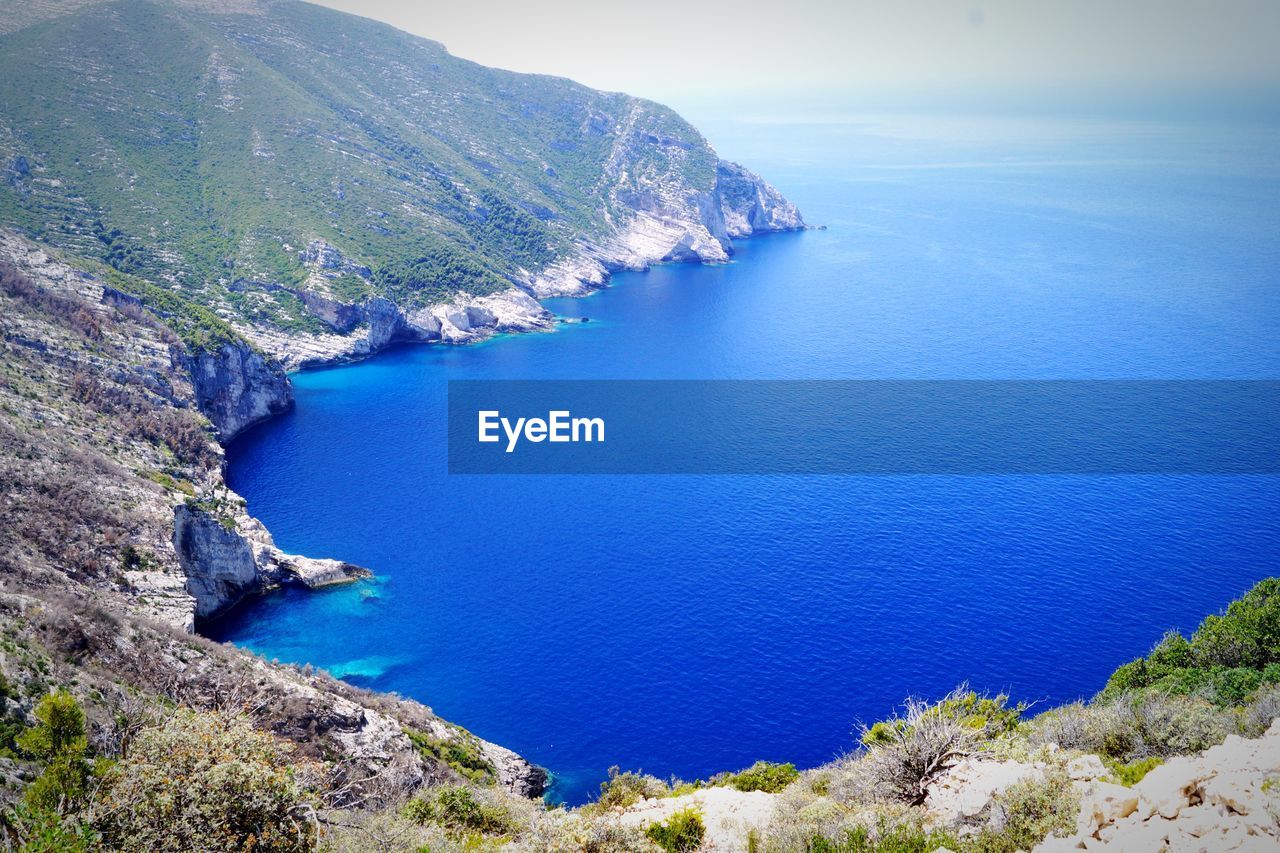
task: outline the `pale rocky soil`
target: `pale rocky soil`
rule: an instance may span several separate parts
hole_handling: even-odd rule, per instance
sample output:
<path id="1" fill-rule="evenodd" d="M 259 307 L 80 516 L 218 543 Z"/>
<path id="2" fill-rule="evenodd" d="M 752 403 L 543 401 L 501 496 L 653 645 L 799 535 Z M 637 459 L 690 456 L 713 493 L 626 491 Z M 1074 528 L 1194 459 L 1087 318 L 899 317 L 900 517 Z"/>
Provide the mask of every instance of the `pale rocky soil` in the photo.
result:
<path id="1" fill-rule="evenodd" d="M 1276 721 L 1262 738 L 1252 740 L 1230 735 L 1224 743 L 1196 756 L 1175 758 L 1151 771 L 1131 789 L 1098 781 L 1083 801 L 1075 835 L 1069 839 L 1050 839 L 1036 848 L 1037 853 L 1063 853 L 1071 850 L 1162 851 L 1280 851 L 1280 720 Z"/>
<path id="2" fill-rule="evenodd" d="M 1050 838 L 1036 847 L 1034 853 L 1065 853 L 1078 850 L 1107 850 L 1119 853 L 1219 853 L 1223 851 L 1280 851 L 1280 723 L 1278 719 L 1261 739 L 1234 737 L 1196 756 L 1175 758 L 1156 768 L 1132 788 L 1108 782 L 1109 772 L 1097 755 L 1081 755 L 1066 761 L 1066 768 L 1082 801 L 1075 835 L 1069 838 Z M 783 794 L 738 791 L 731 788 L 711 788 L 676 797 L 641 800 L 620 813 L 619 821 L 624 825 L 643 827 L 669 819 L 673 813 L 693 805 L 701 812 L 707 832 L 702 851 L 746 851 L 749 830 L 755 828 L 764 836 Z M 998 796 L 1019 782 L 1045 778 L 1051 764 L 993 760 L 976 757 L 960 761 L 930 786 L 924 817 L 927 825 L 961 834 L 985 820 Z"/>
<path id="3" fill-rule="evenodd" d="M 714 787 L 681 796 L 642 800 L 624 811 L 618 820 L 624 825 L 642 827 L 666 821 L 676 812 L 692 806 L 700 811 L 706 830 L 702 850 L 727 851 L 745 850 L 748 832 L 752 829 L 763 830 L 772 818 L 779 795 L 757 791 L 743 792 L 728 787 Z"/>

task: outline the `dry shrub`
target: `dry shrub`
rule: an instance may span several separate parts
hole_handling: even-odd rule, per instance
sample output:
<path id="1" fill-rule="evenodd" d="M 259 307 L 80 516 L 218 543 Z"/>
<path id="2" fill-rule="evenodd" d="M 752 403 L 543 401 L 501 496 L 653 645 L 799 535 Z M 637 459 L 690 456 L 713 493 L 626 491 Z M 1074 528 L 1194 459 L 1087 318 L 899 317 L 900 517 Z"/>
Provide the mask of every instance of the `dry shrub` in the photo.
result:
<path id="1" fill-rule="evenodd" d="M 977 752 L 994 737 L 1016 724 L 1020 709 L 1007 708 L 1005 696 L 988 697 L 977 694 L 962 685 L 935 704 L 909 697 L 898 716 L 871 726 L 861 726 L 862 740 L 867 747 L 867 753 L 853 763 L 856 786 L 873 799 L 890 799 L 918 805 L 924 802 L 929 784 L 940 774 L 960 760 Z"/>
<path id="2" fill-rule="evenodd" d="M 1259 737 L 1265 733 L 1276 719 L 1280 718 L 1280 685 L 1261 689 L 1251 702 L 1242 711 L 1240 722 L 1241 734 L 1247 737 Z"/>
<path id="3" fill-rule="evenodd" d="M 661 797 L 668 793 L 670 789 L 666 784 L 656 777 L 638 772 L 629 771 L 621 772 L 618 766 L 609 767 L 607 781 L 600 783 L 600 795 L 595 803 L 591 804 L 590 809 L 601 812 L 616 808 L 625 808 L 643 799 Z"/>
<path id="4" fill-rule="evenodd" d="M 1064 748 L 1106 756 L 1125 763 L 1152 757 L 1165 757 L 1195 753 L 1220 743 L 1237 728 L 1234 714 L 1199 698 L 1148 692 L 1122 696 L 1112 702 L 1087 705 L 1076 703 L 1060 707 L 1037 717 L 1028 726 L 1027 735 L 1032 743 L 1043 744 L 1053 743 Z"/>
<path id="5" fill-rule="evenodd" d="M 216 458 L 209 435 L 192 412 L 172 408 L 167 403 L 153 399 L 142 390 L 115 380 L 103 381 L 83 371 L 77 371 L 71 376 L 70 387 L 73 399 L 89 406 L 99 413 L 114 418 L 121 426 L 124 433 L 152 444 L 167 446 L 180 461 L 198 464 L 209 464 Z"/>
<path id="6" fill-rule="evenodd" d="M 615 816 L 595 816 L 578 811 L 572 814 L 551 814 L 537 823 L 522 845 L 526 849 L 540 853 L 642 853 L 661 849 L 647 837 L 639 826 L 623 826 Z"/>
<path id="7" fill-rule="evenodd" d="M 297 783 L 290 759 L 291 746 L 256 730 L 243 717 L 180 710 L 161 726 L 142 731 L 102 783 L 93 808 L 92 823 L 111 849 L 168 851 L 213 850 L 309 851 L 315 848 L 316 822 L 311 798 Z"/>
<path id="8" fill-rule="evenodd" d="M 102 325 L 93 306 L 81 298 L 54 293 L 38 284 L 7 260 L 0 259 L 0 288 L 5 294 L 28 304 L 76 331 L 85 339 L 95 342 L 101 341 L 103 337 Z"/>

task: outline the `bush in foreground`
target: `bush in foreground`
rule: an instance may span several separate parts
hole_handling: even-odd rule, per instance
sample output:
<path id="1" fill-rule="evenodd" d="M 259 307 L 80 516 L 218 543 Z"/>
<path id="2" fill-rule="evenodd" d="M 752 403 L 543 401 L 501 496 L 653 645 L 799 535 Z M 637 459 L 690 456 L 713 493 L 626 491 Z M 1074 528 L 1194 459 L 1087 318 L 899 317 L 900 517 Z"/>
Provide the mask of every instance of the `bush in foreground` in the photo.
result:
<path id="1" fill-rule="evenodd" d="M 687 853 L 695 850 L 701 845 L 705 832 L 705 828 L 700 812 L 692 806 L 676 812 L 664 823 L 656 823 L 648 827 L 645 832 L 646 836 L 661 848 L 668 853 Z"/>
<path id="2" fill-rule="evenodd" d="M 996 799 L 988 827 L 962 841 L 959 848 L 962 853 L 1012 853 L 1033 848 L 1051 834 L 1066 836 L 1074 831 L 1081 801 L 1065 771 L 1058 769 L 1051 772 L 1043 779 L 1033 779 L 1015 784 Z"/>
<path id="3" fill-rule="evenodd" d="M 807 853 L 930 853 L 942 849 L 952 850 L 957 843 L 954 837 L 936 830 L 926 830 L 913 823 L 897 823 L 881 822 L 874 830 L 865 826 L 859 826 L 846 830 L 834 837 L 814 834 L 806 844 Z"/>
<path id="4" fill-rule="evenodd" d="M 861 739 L 868 752 L 856 763 L 865 789 L 869 794 L 916 805 L 923 804 L 930 781 L 961 759 L 975 753 L 991 740 L 1016 728 L 1023 706 L 1008 707 L 1006 695 L 984 696 L 961 686 L 935 705 L 915 698 L 906 700 L 901 715 L 862 729 Z"/>
<path id="5" fill-rule="evenodd" d="M 24 800 L 29 809 L 65 815 L 77 810 L 86 796 L 91 767 L 87 759 L 88 745 L 85 732 L 85 714 L 77 701 L 70 693 L 60 691 L 44 696 L 33 711 L 38 724 L 21 732 L 16 739 L 17 746 L 24 753 L 44 765 L 43 773 L 24 791 Z"/>
<path id="6" fill-rule="evenodd" d="M 292 748 L 271 735 L 255 730 L 244 717 L 180 710 L 160 726 L 143 730 L 132 742 L 126 754 L 105 777 L 95 805 L 93 823 L 109 847 L 117 849 L 163 851 L 212 850 L 299 851 L 314 849 L 317 834 L 312 800 L 296 780 L 289 762 Z"/>
<path id="7" fill-rule="evenodd" d="M 609 779 L 600 784 L 601 795 L 589 808 L 595 811 L 604 811 L 615 808 L 626 808 L 642 799 L 661 797 L 668 793 L 669 787 L 656 777 L 632 771 L 621 772 L 617 765 L 609 768 Z"/>
<path id="8" fill-rule="evenodd" d="M 1264 685 L 1280 683 L 1280 578 L 1266 578 L 1229 606 L 1223 614 L 1207 616 L 1189 639 L 1173 631 L 1167 633 L 1148 656 L 1124 664 L 1113 673 L 1100 697 L 1104 701 L 1113 700 L 1127 693 L 1147 691 L 1199 696 L 1223 707 L 1240 706 Z"/>
<path id="9" fill-rule="evenodd" d="M 729 780 L 729 785 L 741 792 L 762 791 L 768 793 L 779 793 L 799 777 L 799 772 L 793 763 L 777 764 L 763 761 L 759 761 L 747 769 L 733 775 Z"/>
<path id="10" fill-rule="evenodd" d="M 404 808 L 404 815 L 415 823 L 422 824 L 434 823 L 452 834 L 461 835 L 476 833 L 483 835 L 504 835 L 518 830 L 507 809 L 497 802 L 478 799 L 476 793 L 470 788 L 460 785 L 439 787 L 429 791 L 423 796 L 410 801 Z"/>

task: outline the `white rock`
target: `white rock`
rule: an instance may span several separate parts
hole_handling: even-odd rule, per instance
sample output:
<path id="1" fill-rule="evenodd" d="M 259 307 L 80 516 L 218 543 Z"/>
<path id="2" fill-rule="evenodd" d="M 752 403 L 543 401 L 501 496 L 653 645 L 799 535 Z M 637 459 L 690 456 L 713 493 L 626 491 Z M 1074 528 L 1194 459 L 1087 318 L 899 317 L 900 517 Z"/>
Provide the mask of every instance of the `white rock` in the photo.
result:
<path id="1" fill-rule="evenodd" d="M 939 776 L 928 788 L 925 804 L 931 821 L 936 825 L 950 826 L 983 814 L 990 806 L 995 797 L 1013 785 L 1036 776 L 1043 776 L 1043 767 L 1012 761 L 996 761 L 971 758 L 963 760 Z"/>
<path id="2" fill-rule="evenodd" d="M 1077 757 L 1068 762 L 1067 768 L 1070 779 L 1085 781 L 1102 778 L 1108 775 L 1108 771 L 1106 767 L 1098 756 L 1089 754 Z"/>

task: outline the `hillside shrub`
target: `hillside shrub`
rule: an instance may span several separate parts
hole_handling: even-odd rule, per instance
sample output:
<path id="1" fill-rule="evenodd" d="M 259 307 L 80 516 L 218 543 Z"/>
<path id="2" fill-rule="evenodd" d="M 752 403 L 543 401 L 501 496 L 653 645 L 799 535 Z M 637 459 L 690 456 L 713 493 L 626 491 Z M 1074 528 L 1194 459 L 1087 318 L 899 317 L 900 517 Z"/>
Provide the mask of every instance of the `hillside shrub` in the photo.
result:
<path id="1" fill-rule="evenodd" d="M 1246 737 L 1259 737 L 1265 733 L 1276 719 L 1280 718 L 1280 687 L 1272 686 L 1262 689 L 1242 711 L 1240 718 L 1240 733 Z"/>
<path id="2" fill-rule="evenodd" d="M 891 719 L 862 728 L 861 741 L 868 751 L 857 763 L 867 791 L 875 795 L 912 804 L 924 802 L 928 784 L 939 774 L 961 759 L 976 752 L 989 741 L 1016 728 L 1024 706 L 1008 707 L 1006 695 L 982 696 L 962 685 L 936 704 L 912 698 L 907 699 L 900 714 Z"/>
<path id="3" fill-rule="evenodd" d="M 69 692 L 57 691 L 43 696 L 34 710 L 37 723 L 30 727 L 21 727 L 13 739 L 18 752 L 42 765 L 41 774 L 25 788 L 21 803 L 4 814 L 0 822 L 5 836 L 17 842 L 22 851 L 78 851 L 94 849 L 98 836 L 74 815 L 85 805 L 94 768 L 89 761 L 84 712 L 78 701 Z"/>
<path id="4" fill-rule="evenodd" d="M 106 776 L 95 801 L 94 824 L 108 846 L 118 849 L 164 851 L 209 850 L 299 851 L 314 849 L 316 834 L 312 799 L 296 780 L 290 761 L 293 746 L 253 728 L 244 716 L 179 710 L 161 725 L 138 732 L 124 756 Z"/>
<path id="5" fill-rule="evenodd" d="M 90 827 L 76 820 L 46 809 L 34 809 L 24 803 L 4 814 L 0 822 L 0 834 L 17 843 L 16 849 L 24 853 L 89 853 L 100 849 L 100 838 Z"/>
<path id="6" fill-rule="evenodd" d="M 574 853 L 629 853 L 659 849 L 646 835 L 642 828 L 623 824 L 616 820 L 595 817 L 579 812 L 572 812 L 560 819 L 541 820 L 535 824 L 526 840 L 527 849 L 539 851 Z"/>
<path id="7" fill-rule="evenodd" d="M 1139 782 L 1152 770 L 1164 763 L 1164 759 L 1156 756 L 1145 758 L 1126 763 L 1122 763 L 1111 760 L 1104 761 L 1108 768 L 1112 771 L 1111 778 L 1116 784 L 1131 787 Z"/>
<path id="8" fill-rule="evenodd" d="M 1167 633 L 1148 656 L 1131 661 L 1116 669 L 1099 697 L 1104 701 L 1112 701 L 1127 693 L 1142 691 L 1197 696 L 1224 707 L 1236 707 L 1245 703 L 1264 685 L 1280 683 L 1280 578 L 1266 578 L 1229 606 L 1223 614 L 1207 616 L 1189 639 L 1175 632 Z"/>
<path id="9" fill-rule="evenodd" d="M 1154 757 L 1166 757 L 1197 752 L 1221 743 L 1227 736 L 1242 729 L 1235 713 L 1200 698 L 1154 692 L 1135 692 L 1110 701 L 1087 705 L 1075 703 L 1051 710 L 1030 721 L 1026 727 L 1026 737 L 1034 744 L 1055 744 L 1063 748 L 1092 753 L 1123 763 Z"/>
<path id="10" fill-rule="evenodd" d="M 660 797 L 667 793 L 667 787 L 661 780 L 649 775 L 631 771 L 621 772 L 617 766 L 609 767 L 609 778 L 600 784 L 600 795 L 592 807 L 599 811 L 615 808 L 625 808 L 642 799 Z"/>
<path id="11" fill-rule="evenodd" d="M 806 853 L 931 853 L 941 849 L 954 850 L 960 845 L 954 837 L 942 831 L 925 829 L 915 822 L 891 822 L 883 820 L 873 829 L 865 826 L 852 827 L 835 836 L 813 834 L 805 845 Z"/>
<path id="12" fill-rule="evenodd" d="M 1222 743 L 1226 736 L 1235 732 L 1236 726 L 1234 715 L 1204 700 L 1189 697 L 1149 694 L 1135 696 L 1124 701 L 1120 707 L 1129 715 L 1131 738 L 1126 750 L 1111 749 L 1107 754 L 1128 761 L 1151 757 L 1166 757 L 1195 753 Z"/>
<path id="13" fill-rule="evenodd" d="M 676 812 L 665 822 L 651 825 L 645 829 L 645 835 L 667 853 L 685 853 L 696 850 L 701 844 L 705 833 L 705 827 L 700 813 L 696 808 L 690 807 Z"/>
<path id="14" fill-rule="evenodd" d="M 486 835 L 503 835 L 517 830 L 510 814 L 502 805 L 492 801 L 481 801 L 470 787 L 462 786 L 445 786 L 430 790 L 424 795 L 410 801 L 404 808 L 404 816 L 418 824 L 434 823 L 455 834 L 464 834 L 476 832 Z"/>
<path id="15" fill-rule="evenodd" d="M 1073 788 L 1070 779 L 1064 771 L 1056 771 L 1041 779 L 1033 778 L 1015 784 L 994 799 L 989 827 L 964 840 L 960 847 L 963 853 L 1010 853 L 1033 849 L 1052 833 L 1066 837 L 1074 832 L 1081 799 Z"/>
<path id="16" fill-rule="evenodd" d="M 733 775 L 729 780 L 730 786 L 742 792 L 759 791 L 777 794 L 798 778 L 799 773 L 795 765 L 790 763 L 782 764 L 758 761 L 749 768 Z"/>
<path id="17" fill-rule="evenodd" d="M 84 711 L 74 696 L 64 690 L 45 695 L 34 709 L 37 724 L 21 732 L 16 738 L 18 749 L 43 765 L 43 772 L 24 791 L 24 802 L 33 810 L 67 815 L 76 810 L 84 800 L 92 766 L 87 759 L 88 745 L 86 736 Z"/>
<path id="18" fill-rule="evenodd" d="M 920 715 L 936 718 L 944 718 L 973 731 L 982 739 L 987 740 L 1014 730 L 1017 726 L 1025 706 L 1009 707 L 1007 695 L 985 696 L 961 686 L 933 706 L 920 708 Z M 909 714 L 878 722 L 862 731 L 860 740 L 864 746 L 890 744 L 899 739 L 906 729 L 915 724 Z"/>

